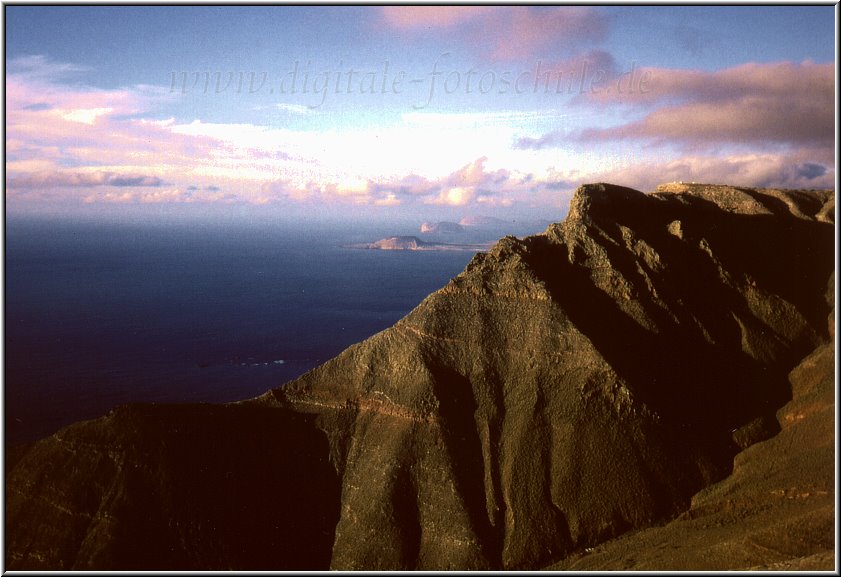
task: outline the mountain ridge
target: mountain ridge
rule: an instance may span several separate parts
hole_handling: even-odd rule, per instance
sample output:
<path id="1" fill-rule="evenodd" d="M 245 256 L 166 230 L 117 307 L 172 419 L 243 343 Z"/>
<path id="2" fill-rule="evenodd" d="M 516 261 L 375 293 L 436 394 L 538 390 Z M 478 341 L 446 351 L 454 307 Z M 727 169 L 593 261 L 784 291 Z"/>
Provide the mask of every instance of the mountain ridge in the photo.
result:
<path id="1" fill-rule="evenodd" d="M 325 480 L 321 531 L 330 537 L 330 551 L 290 565 L 300 568 L 367 569 L 526 569 L 550 566 L 627 533 L 665 523 L 692 509 L 694 495 L 731 477 L 734 456 L 781 434 L 778 411 L 793 400 L 789 373 L 806 356 L 835 339 L 826 321 L 832 310 L 834 199 L 833 191 L 787 191 L 673 183 L 648 194 L 615 185 L 584 185 L 572 197 L 568 218 L 527 239 L 503 238 L 487 253 L 477 253 L 463 272 L 397 323 L 293 381 L 258 398 L 219 408 L 196 408 L 192 419 L 205 423 L 207 411 L 277 411 L 277 418 L 303 423 L 289 435 L 319 447 L 312 456 L 295 455 Z M 123 551 L 135 519 L 122 534 L 101 521 L 55 538 L 67 543 L 65 557 L 58 558 L 32 528 L 53 509 L 36 497 L 44 486 L 82 510 L 73 482 L 39 482 L 52 471 L 48 456 L 61 451 L 69 438 L 109 436 L 123 420 L 148 409 L 128 407 L 89 424 L 81 423 L 40 442 L 7 464 L 7 521 L 15 528 L 6 550 L 13 567 L 121 567 L 133 556 Z M 140 427 L 133 429 L 128 446 L 101 439 L 78 448 L 99 464 L 104 449 L 140 464 L 147 444 L 159 450 Z M 214 527 L 230 514 L 173 501 L 162 509 L 183 520 L 202 543 L 199 518 Z M 177 562 L 195 568 L 246 566 L 233 552 L 214 561 L 190 558 L 185 552 Z M 263 568 L 284 565 L 284 537 L 270 531 L 278 549 Z M 110 472 L 111 491 L 126 492 L 125 468 Z M 88 505 L 115 518 L 106 498 L 92 495 Z M 277 502 L 280 510 L 301 497 L 298 487 Z M 144 483 L 166 488 L 166 469 Z M 183 529 L 168 527 L 169 540 L 184 541 Z M 283 463 L 288 448 L 274 448 Z M 173 465 L 188 480 L 192 472 Z"/>

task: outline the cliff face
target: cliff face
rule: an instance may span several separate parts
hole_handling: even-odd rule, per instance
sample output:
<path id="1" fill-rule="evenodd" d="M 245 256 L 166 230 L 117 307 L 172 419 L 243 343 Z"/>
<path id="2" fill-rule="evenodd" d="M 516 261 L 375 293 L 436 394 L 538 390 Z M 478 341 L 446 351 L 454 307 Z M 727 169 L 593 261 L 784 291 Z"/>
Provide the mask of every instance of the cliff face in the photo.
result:
<path id="1" fill-rule="evenodd" d="M 758 190 L 670 184 L 649 195 L 613 185 L 587 185 L 575 194 L 567 220 L 523 241 L 507 236 L 487 254 L 477 254 L 465 271 L 393 327 L 357 345 L 304 376 L 257 399 L 223 407 L 126 407 L 96 421 L 78 424 L 7 457 L 7 556 L 10 568 L 228 568 L 442 569 L 535 568 L 579 559 L 582 552 L 632 529 L 649 527 L 692 511 L 729 481 L 766 475 L 758 464 L 741 466 L 743 455 L 775 451 L 773 443 L 782 436 L 778 410 L 803 401 L 788 372 L 815 349 L 834 351 L 827 321 L 833 301 L 834 194 L 830 192 Z M 140 535 L 154 535 L 157 549 L 132 554 Z M 826 451 L 811 464 L 825 469 Z M 821 440 L 833 431 L 815 425 Z M 792 547 L 789 557 L 806 555 Z"/>

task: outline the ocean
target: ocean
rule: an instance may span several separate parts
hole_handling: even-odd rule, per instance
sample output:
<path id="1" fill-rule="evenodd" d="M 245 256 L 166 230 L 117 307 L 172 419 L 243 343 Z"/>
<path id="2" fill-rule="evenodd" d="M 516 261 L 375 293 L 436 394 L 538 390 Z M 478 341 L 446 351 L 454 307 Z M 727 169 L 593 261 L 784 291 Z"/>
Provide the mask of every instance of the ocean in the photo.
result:
<path id="1" fill-rule="evenodd" d="M 7 218 L 5 257 L 5 441 L 8 446 L 43 437 L 72 422 L 101 416 L 117 405 L 132 402 L 225 402 L 251 398 L 294 378 L 343 351 L 348 346 L 389 327 L 462 270 L 474 254 L 468 251 L 422 252 L 343 249 L 342 244 L 369 242 L 392 234 L 418 234 L 409 225 L 279 221 L 241 222 L 127 222 L 69 221 L 53 218 Z"/>

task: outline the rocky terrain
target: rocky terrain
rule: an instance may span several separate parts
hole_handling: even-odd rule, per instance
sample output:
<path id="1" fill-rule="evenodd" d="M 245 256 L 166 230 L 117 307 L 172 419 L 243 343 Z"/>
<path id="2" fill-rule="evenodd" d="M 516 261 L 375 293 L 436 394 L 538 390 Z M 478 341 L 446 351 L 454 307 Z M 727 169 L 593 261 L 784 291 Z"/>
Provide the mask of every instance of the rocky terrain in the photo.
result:
<path id="1" fill-rule="evenodd" d="M 402 320 L 296 380 L 255 399 L 229 405 L 125 406 L 97 420 L 79 423 L 33 444 L 6 451 L 6 569 L 827 569 L 834 569 L 834 193 L 673 184 L 648 194 L 610 184 L 581 186 L 572 200 L 567 219 L 526 240 L 506 236 Z"/>

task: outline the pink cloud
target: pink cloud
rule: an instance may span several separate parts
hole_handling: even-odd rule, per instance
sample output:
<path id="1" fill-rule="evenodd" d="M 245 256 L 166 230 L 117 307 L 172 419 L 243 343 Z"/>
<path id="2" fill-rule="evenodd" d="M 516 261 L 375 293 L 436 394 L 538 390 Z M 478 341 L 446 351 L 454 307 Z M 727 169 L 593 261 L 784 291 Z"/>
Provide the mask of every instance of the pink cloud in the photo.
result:
<path id="1" fill-rule="evenodd" d="M 70 88 L 52 83 L 45 79 L 9 74 L 6 81 L 7 97 L 7 106 L 20 113 L 29 112 L 34 114 L 47 113 L 59 115 L 81 110 L 107 110 L 109 114 L 129 115 L 137 113 L 148 108 L 148 98 L 139 91 L 126 89 L 104 90 L 84 87 Z"/>
<path id="2" fill-rule="evenodd" d="M 607 31 L 607 20 L 592 8 L 580 6 L 552 7 L 511 7 L 505 17 L 501 17 L 487 23 L 485 33 L 494 38 L 495 42 L 490 57 L 495 60 L 508 61 L 538 56 L 548 56 L 560 48 L 570 49 L 577 48 L 579 44 L 601 41 L 605 38 Z"/>
<path id="3" fill-rule="evenodd" d="M 831 157 L 827 158 L 825 152 L 804 148 L 788 153 L 767 153 L 735 155 L 722 157 L 711 155 L 689 155 L 669 160 L 644 162 L 587 175 L 587 180 L 615 182 L 642 190 L 653 190 L 658 184 L 677 181 L 727 184 L 735 186 L 784 188 L 833 188 L 835 175 Z"/>
<path id="4" fill-rule="evenodd" d="M 807 188 L 826 188 L 834 186 L 835 166 L 835 141 L 834 68 L 832 64 L 782 62 L 766 64 L 750 63 L 715 72 L 692 70 L 638 69 L 634 74 L 637 83 L 633 92 L 628 91 L 631 76 L 613 77 L 613 89 L 585 94 L 581 100 L 592 108 L 614 106 L 618 109 L 602 111 L 607 115 L 615 111 L 636 119 L 614 127 L 570 131 L 561 127 L 537 137 L 520 138 L 514 146 L 523 149 L 539 149 L 569 146 L 573 141 L 586 150 L 625 150 L 636 160 L 609 168 L 564 175 L 564 180 L 595 180 L 617 182 L 645 190 L 668 181 L 714 182 L 745 186 Z M 640 91 L 638 81 L 646 73 L 646 90 Z M 622 94 L 614 88 L 619 77 L 624 81 Z"/>
<path id="5" fill-rule="evenodd" d="M 757 97 L 753 98 L 743 98 L 736 102 L 712 103 L 693 103 L 662 108 L 652 112 L 642 120 L 613 129 L 595 129 L 586 131 L 581 135 L 585 140 L 622 139 L 655 139 L 664 143 L 687 141 L 693 143 L 749 143 L 762 145 L 773 143 L 820 143 L 831 144 L 834 136 L 833 129 L 832 109 L 821 108 L 813 102 L 780 100 Z"/>
<path id="6" fill-rule="evenodd" d="M 33 79 L 23 76 L 10 76 L 7 80 L 7 103 L 6 128 L 7 144 L 13 148 L 11 159 L 25 155 L 30 157 L 51 158 L 68 163 L 85 165 L 120 164 L 149 164 L 172 159 L 186 152 L 186 140 L 173 135 L 163 126 L 125 118 L 148 111 L 159 96 L 147 90 L 139 89 L 104 90 L 51 84 L 38 78 Z"/>
<path id="7" fill-rule="evenodd" d="M 691 149 L 721 149 L 725 147 L 747 150 L 765 150 L 796 147 L 822 147 L 831 150 L 834 145 L 834 68 L 832 64 L 799 63 L 746 64 L 716 72 L 635 68 L 621 72 L 610 54 L 596 52 L 546 67 L 546 81 L 553 84 L 561 72 L 565 72 L 577 88 L 584 62 L 589 70 L 604 71 L 605 80 L 600 85 L 601 90 L 582 94 L 577 104 L 587 106 L 591 112 L 608 118 L 612 115 L 635 120 L 607 128 L 572 128 L 563 125 L 538 136 L 521 137 L 514 140 L 514 149 L 532 150 L 567 146 L 572 142 L 588 144 L 613 141 L 637 142 L 637 146 Z M 639 91 L 641 77 L 645 78 L 645 90 Z M 632 80 L 635 92 L 627 92 Z"/>
<path id="8" fill-rule="evenodd" d="M 406 29 L 414 29 L 447 28 L 484 15 L 488 12 L 499 9 L 492 7 L 464 6 L 385 6 L 381 8 L 383 17 L 386 23 L 397 28 Z"/>
<path id="9" fill-rule="evenodd" d="M 157 188 L 159 197 L 163 183 L 188 172 L 204 159 L 210 159 L 213 146 L 211 139 L 174 134 L 166 123 L 144 121 L 131 117 L 149 112 L 164 97 L 155 87 L 137 87 L 109 90 L 57 83 L 45 77 L 45 70 L 76 71 L 73 66 L 49 63 L 40 57 L 17 63 L 7 78 L 6 123 L 6 174 L 7 196 L 22 195 L 28 198 L 44 194 L 55 200 L 90 201 L 94 199 L 114 201 L 143 196 L 150 197 L 150 189 Z M 89 190 L 92 186 L 109 189 L 92 194 Z"/>
<path id="10" fill-rule="evenodd" d="M 447 179 L 447 184 L 460 187 L 473 186 L 481 185 L 484 182 L 498 178 L 497 174 L 505 179 L 508 173 L 502 169 L 493 174 L 488 174 L 485 170 L 485 164 L 488 157 L 482 157 L 454 172 Z"/>
<path id="11" fill-rule="evenodd" d="M 393 6 L 382 8 L 383 22 L 398 31 L 419 34 L 428 34 L 443 30 L 462 39 L 469 48 L 494 61 L 510 61 L 528 58 L 550 58 L 564 51 L 581 51 L 582 47 L 604 40 L 607 33 L 607 18 L 595 8 L 585 6 L 537 7 L 515 6 Z"/>
<path id="12" fill-rule="evenodd" d="M 620 102 L 646 111 L 643 119 L 613 128 L 586 130 L 580 138 L 590 141 L 615 139 L 658 140 L 669 143 L 748 143 L 761 146 L 772 143 L 833 145 L 834 139 L 834 65 L 828 64 L 782 62 L 769 64 L 747 64 L 715 72 L 688 70 L 643 69 L 638 73 L 648 75 L 647 90 L 621 94 L 614 90 L 588 95 L 589 102 L 604 104 Z"/>
<path id="13" fill-rule="evenodd" d="M 336 159 L 347 161 L 347 146 L 365 149 L 357 143 L 375 144 L 382 133 L 323 134 L 254 125 L 210 124 L 200 121 L 184 124 L 172 119 L 161 120 L 150 117 L 162 96 L 153 86 L 105 90 L 51 81 L 41 74 L 28 75 L 26 67 L 7 78 L 6 199 L 79 202 L 249 202 L 259 204 L 278 202 L 336 203 L 387 206 L 439 202 L 458 205 L 477 203 L 506 205 L 515 199 L 527 197 L 540 184 L 513 176 L 508 170 L 487 168 L 488 160 L 483 155 L 446 173 L 445 164 L 407 162 L 402 169 L 384 173 L 382 166 L 369 167 L 356 163 L 335 164 Z M 447 147 L 440 130 L 426 130 L 424 147 Z M 405 138 L 407 127 L 395 127 L 394 135 Z M 453 158 L 463 157 L 463 150 L 453 148 Z M 39 59 L 32 66 L 45 64 Z"/>
<path id="14" fill-rule="evenodd" d="M 760 94 L 779 98 L 831 92 L 834 86 L 834 63 L 819 64 L 809 61 L 798 63 L 788 62 L 766 63 L 748 63 L 717 71 L 644 67 L 635 69 L 633 87 L 628 76 L 622 87 L 588 93 L 587 98 L 593 102 L 639 104 L 649 104 L 659 102 L 690 101 L 717 102 L 730 101 L 749 95 Z"/>
<path id="15" fill-rule="evenodd" d="M 371 192 L 376 195 L 394 195 L 399 198 L 407 199 L 423 197 L 437 193 L 441 187 L 441 183 L 415 174 L 409 174 L 396 179 L 387 179 L 377 182 L 371 182 L 370 187 Z"/>
<path id="16" fill-rule="evenodd" d="M 267 203 L 289 199 L 301 202 L 335 202 L 379 206 L 436 205 L 461 207 L 471 205 L 498 206 L 510 206 L 514 203 L 533 198 L 536 191 L 549 191 L 552 183 L 537 181 L 530 175 L 516 176 L 506 169 L 487 170 L 487 157 L 481 157 L 439 178 L 429 178 L 414 174 L 376 180 L 368 180 L 356 187 L 344 188 L 334 183 L 325 184 L 310 182 L 302 186 L 297 186 L 287 180 L 279 180 L 264 184 L 259 188 Z"/>
<path id="17" fill-rule="evenodd" d="M 519 177 L 504 169 L 490 170 L 486 169 L 487 157 L 481 157 L 444 176 L 433 180 L 415 175 L 411 175 L 385 182 L 369 182 L 368 192 L 373 199 L 374 204 L 420 203 L 453 206 L 464 206 L 474 204 L 509 206 L 515 201 L 531 195 L 536 190 L 549 183 L 534 182 L 531 176 Z"/>

